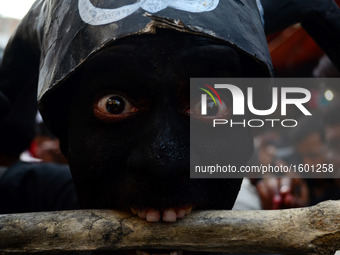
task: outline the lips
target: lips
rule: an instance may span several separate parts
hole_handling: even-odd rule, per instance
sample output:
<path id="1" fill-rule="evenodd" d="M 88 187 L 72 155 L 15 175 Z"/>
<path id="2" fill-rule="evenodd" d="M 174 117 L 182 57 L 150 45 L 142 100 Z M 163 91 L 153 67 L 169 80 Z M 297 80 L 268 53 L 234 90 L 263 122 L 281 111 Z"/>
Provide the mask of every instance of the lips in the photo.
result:
<path id="1" fill-rule="evenodd" d="M 180 219 L 191 213 L 193 205 L 186 205 L 188 206 L 184 206 L 175 208 L 171 208 L 163 210 L 151 209 L 136 209 L 131 207 L 130 209 L 132 213 L 132 214 L 136 215 L 140 218 L 144 219 L 148 222 L 158 222 L 162 220 L 162 221 L 167 222 L 176 222 L 177 219 Z"/>

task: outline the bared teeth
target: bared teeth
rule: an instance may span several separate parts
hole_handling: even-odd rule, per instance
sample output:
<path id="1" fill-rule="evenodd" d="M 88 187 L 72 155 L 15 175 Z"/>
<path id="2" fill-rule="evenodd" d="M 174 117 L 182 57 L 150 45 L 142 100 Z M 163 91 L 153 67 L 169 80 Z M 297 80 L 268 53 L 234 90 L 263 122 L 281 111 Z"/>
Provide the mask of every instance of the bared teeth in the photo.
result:
<path id="1" fill-rule="evenodd" d="M 168 209 L 163 211 L 163 215 L 162 217 L 163 221 L 168 222 L 175 222 L 177 220 L 177 216 L 175 210 L 173 209 Z"/>
<path id="2" fill-rule="evenodd" d="M 141 218 L 144 219 L 149 222 L 158 222 L 162 219 L 165 222 L 174 222 L 178 219 L 180 219 L 191 213 L 192 209 L 192 206 L 182 206 L 184 207 L 174 208 L 170 208 L 165 210 L 147 209 L 138 210 L 134 208 L 131 207 L 130 209 L 132 213 L 132 214 L 137 215 Z"/>
<path id="3" fill-rule="evenodd" d="M 187 215 L 191 213 L 192 211 L 192 206 L 190 206 L 185 209 L 185 214 Z"/>
<path id="4" fill-rule="evenodd" d="M 159 210 L 149 209 L 146 214 L 146 220 L 149 222 L 156 222 L 160 221 L 160 216 L 161 218 Z"/>
<path id="5" fill-rule="evenodd" d="M 184 209 L 180 209 L 176 211 L 177 218 L 182 218 L 186 215 L 186 211 Z"/>

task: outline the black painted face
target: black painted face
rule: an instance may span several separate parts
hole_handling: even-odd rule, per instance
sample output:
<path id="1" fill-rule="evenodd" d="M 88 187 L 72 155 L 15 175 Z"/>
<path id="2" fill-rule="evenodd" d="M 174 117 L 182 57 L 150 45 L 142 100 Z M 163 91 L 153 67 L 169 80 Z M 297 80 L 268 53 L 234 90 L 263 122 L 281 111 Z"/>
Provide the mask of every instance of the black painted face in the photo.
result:
<path id="1" fill-rule="evenodd" d="M 63 146 L 67 148 L 67 155 L 80 201 L 84 208 L 102 208 L 127 209 L 131 207 L 141 210 L 150 208 L 161 210 L 192 205 L 200 209 L 231 209 L 238 193 L 241 181 L 237 179 L 200 180 L 189 178 L 189 77 L 234 77 L 242 76 L 247 67 L 242 66 L 242 62 L 237 52 L 228 46 L 208 38 L 174 32 L 165 31 L 152 35 L 136 36 L 123 39 L 97 53 L 86 63 L 72 80 L 78 85 L 71 105 L 68 128 L 68 139 L 62 140 Z M 225 134 L 226 142 L 231 136 L 239 136 L 238 151 L 229 145 L 225 155 L 242 163 L 250 157 L 252 141 L 244 128 L 231 134 Z"/>

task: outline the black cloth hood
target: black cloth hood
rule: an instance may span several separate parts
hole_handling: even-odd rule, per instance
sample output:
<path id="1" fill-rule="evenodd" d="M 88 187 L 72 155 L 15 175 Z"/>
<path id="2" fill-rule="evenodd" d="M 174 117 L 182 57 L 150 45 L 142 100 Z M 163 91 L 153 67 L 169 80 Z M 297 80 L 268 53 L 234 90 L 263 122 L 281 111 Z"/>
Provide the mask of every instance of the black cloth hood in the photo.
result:
<path id="1" fill-rule="evenodd" d="M 35 72 L 39 72 L 38 81 L 38 101 L 53 88 L 59 85 L 81 65 L 91 55 L 115 40 L 134 34 L 156 33 L 156 28 L 166 28 L 194 34 L 216 38 L 224 41 L 250 56 L 257 64 L 263 66 L 270 77 L 272 73 L 272 64 L 258 7 L 259 1 L 249 0 L 153 0 L 118 0 L 114 1 L 98 0 L 65 0 L 61 1 L 49 0 L 38 0 L 33 5 L 31 9 L 22 21 L 7 47 L 0 73 L 17 73 L 18 61 L 24 66 L 32 66 Z M 6 58 L 15 56 L 16 61 L 6 61 Z M 19 79 L 5 79 L 14 83 Z M 16 84 L 9 84 L 15 91 Z M 27 74 L 32 76 L 32 71 Z"/>

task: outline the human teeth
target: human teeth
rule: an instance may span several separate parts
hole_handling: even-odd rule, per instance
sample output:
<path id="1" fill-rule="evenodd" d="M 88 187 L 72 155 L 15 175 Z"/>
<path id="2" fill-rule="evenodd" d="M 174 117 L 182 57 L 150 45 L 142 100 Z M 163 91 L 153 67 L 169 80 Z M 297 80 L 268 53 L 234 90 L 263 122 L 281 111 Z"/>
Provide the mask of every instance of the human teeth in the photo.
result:
<path id="1" fill-rule="evenodd" d="M 186 212 L 184 209 L 179 209 L 179 211 L 178 209 L 176 213 L 177 217 L 178 218 L 183 218 L 185 216 Z"/>
<path id="2" fill-rule="evenodd" d="M 192 210 L 192 206 L 182 206 L 184 207 L 170 208 L 165 210 L 147 209 L 137 209 L 130 207 L 130 212 L 131 210 L 132 214 L 137 215 L 141 218 L 144 219 L 149 222 L 159 222 L 161 218 L 165 222 L 174 222 L 178 219 L 184 218 L 186 214 L 187 215 L 190 214 Z"/>
<path id="3" fill-rule="evenodd" d="M 151 209 L 147 211 L 146 216 L 146 220 L 149 222 L 158 222 L 160 219 L 160 214 L 159 210 L 155 210 Z"/>
<path id="4" fill-rule="evenodd" d="M 192 206 L 189 207 L 185 209 L 185 213 L 186 215 L 191 213 L 192 211 Z"/>
<path id="5" fill-rule="evenodd" d="M 169 210 L 164 210 L 163 213 L 163 218 L 162 216 L 163 221 L 168 222 L 175 222 L 177 218 L 176 212 L 172 209 L 167 209 Z"/>

